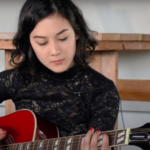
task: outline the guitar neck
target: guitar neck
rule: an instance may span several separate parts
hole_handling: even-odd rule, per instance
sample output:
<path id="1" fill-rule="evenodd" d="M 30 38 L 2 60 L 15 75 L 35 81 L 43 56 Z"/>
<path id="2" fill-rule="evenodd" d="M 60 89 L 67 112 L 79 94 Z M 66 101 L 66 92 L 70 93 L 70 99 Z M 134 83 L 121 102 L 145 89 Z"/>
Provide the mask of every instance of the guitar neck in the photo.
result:
<path id="1" fill-rule="evenodd" d="M 26 149 L 29 150 L 41 149 L 48 150 L 58 150 L 62 149 L 71 150 L 80 150 L 80 147 L 82 139 L 86 136 L 84 135 L 80 135 L 76 136 L 72 136 L 59 138 L 52 139 L 48 139 L 40 141 L 29 142 L 25 143 L 15 144 L 8 145 L 11 149 L 20 150 Z M 128 145 L 129 141 L 129 139 L 130 129 L 126 129 L 124 130 L 120 130 L 104 132 L 101 133 L 98 139 L 98 149 L 100 149 L 102 145 L 102 141 L 103 133 L 107 133 L 109 137 L 109 146 L 112 147 L 124 145 Z"/>

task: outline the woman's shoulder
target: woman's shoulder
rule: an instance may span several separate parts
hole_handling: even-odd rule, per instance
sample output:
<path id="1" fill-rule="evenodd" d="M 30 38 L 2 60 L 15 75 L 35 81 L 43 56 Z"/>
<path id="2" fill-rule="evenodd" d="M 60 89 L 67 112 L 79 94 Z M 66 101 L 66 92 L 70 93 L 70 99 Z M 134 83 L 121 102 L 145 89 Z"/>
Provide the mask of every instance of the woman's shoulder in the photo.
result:
<path id="1" fill-rule="evenodd" d="M 100 85 L 113 86 L 114 88 L 114 82 L 110 79 L 106 77 L 106 76 L 92 68 L 93 67 L 88 66 L 86 70 L 87 75 L 89 75 L 92 80 L 92 83 L 94 83 L 98 85 Z"/>
<path id="2" fill-rule="evenodd" d="M 18 75 L 18 71 L 17 70 L 13 68 L 14 69 L 10 69 L 6 70 L 0 72 L 0 78 L 4 77 L 5 78 L 13 77 Z"/>

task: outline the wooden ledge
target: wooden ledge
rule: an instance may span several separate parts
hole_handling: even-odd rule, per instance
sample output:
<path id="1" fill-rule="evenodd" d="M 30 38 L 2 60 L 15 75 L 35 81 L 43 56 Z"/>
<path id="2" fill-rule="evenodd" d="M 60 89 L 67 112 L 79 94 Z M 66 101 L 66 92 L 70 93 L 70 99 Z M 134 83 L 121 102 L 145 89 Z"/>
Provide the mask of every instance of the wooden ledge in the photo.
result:
<path id="1" fill-rule="evenodd" d="M 148 34 L 129 34 L 123 33 L 125 34 L 121 33 L 123 34 L 117 33 L 97 33 L 99 34 L 94 34 L 96 39 L 99 41 L 150 41 L 150 35 Z M 7 40 L 12 40 L 15 34 L 16 33 L 10 33 L 0 32 L 0 40 L 4 39 Z"/>
<path id="2" fill-rule="evenodd" d="M 146 34 L 126 34 L 104 33 L 99 33 L 96 35 L 95 36 L 99 44 L 98 45 L 96 48 L 96 51 L 115 50 L 150 50 L 150 35 Z M 12 44 L 12 40 L 15 34 L 16 33 L 0 33 L 0 49 L 14 50 L 15 48 Z"/>
<path id="3" fill-rule="evenodd" d="M 122 101 L 123 100 L 138 101 L 150 101 L 150 80 L 133 80 L 119 79 L 118 82 L 118 90 Z"/>

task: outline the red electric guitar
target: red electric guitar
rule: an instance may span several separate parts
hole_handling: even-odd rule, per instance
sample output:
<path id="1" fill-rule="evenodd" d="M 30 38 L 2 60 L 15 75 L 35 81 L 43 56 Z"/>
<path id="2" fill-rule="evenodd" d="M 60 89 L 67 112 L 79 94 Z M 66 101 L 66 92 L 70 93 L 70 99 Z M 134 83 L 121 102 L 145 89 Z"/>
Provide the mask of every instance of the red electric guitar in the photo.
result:
<path id="1" fill-rule="evenodd" d="M 32 111 L 28 110 L 19 110 L 9 115 L 2 117 L 0 117 L 0 127 L 8 131 L 7 137 L 3 140 L 2 139 L 2 143 L 6 143 L 0 145 L 0 150 L 6 150 L 4 149 L 11 150 L 79 150 L 80 148 L 80 144 L 82 139 L 85 135 L 72 136 L 59 138 L 59 134 L 57 129 L 54 125 L 49 123 L 49 122 L 35 116 Z M 150 150 L 150 144 L 149 146 L 150 138 L 150 124 L 148 123 L 143 126 L 139 128 L 131 129 L 126 129 L 114 131 L 111 131 L 107 132 L 109 139 L 110 147 L 120 146 L 125 145 L 135 145 L 140 147 L 145 150 Z M 100 149 L 102 144 L 102 132 L 98 140 L 98 149 Z"/>

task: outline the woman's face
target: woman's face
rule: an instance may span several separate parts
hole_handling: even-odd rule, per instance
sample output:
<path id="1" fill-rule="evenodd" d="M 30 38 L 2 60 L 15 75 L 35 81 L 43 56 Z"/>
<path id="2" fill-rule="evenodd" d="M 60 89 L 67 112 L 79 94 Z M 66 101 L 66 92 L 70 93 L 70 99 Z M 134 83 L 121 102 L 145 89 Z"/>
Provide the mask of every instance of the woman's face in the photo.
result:
<path id="1" fill-rule="evenodd" d="M 74 58 L 76 51 L 76 43 L 77 37 L 71 25 L 68 20 L 64 18 L 60 15 L 58 14 L 54 14 L 40 21 L 33 30 L 30 35 L 30 42 L 37 57 L 42 64 L 54 72 L 59 73 L 63 72 L 67 70 L 74 65 Z"/>

